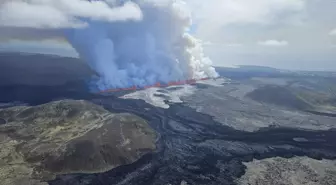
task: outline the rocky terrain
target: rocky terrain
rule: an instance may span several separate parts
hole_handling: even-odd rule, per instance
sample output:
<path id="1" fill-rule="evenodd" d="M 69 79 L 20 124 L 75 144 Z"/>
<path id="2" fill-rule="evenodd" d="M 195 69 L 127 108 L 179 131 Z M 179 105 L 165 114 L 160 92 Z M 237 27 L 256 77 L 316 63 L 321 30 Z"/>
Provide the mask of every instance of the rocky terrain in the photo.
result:
<path id="1" fill-rule="evenodd" d="M 32 107 L 20 106 L 4 109 L 0 109 L 0 178 L 3 183 L 7 185 L 37 184 L 41 181 L 53 180 L 57 174 L 76 173 L 95 173 L 107 171 L 119 166 L 132 163 L 147 153 L 155 150 L 155 145 L 156 135 L 146 122 L 146 121 L 134 115 L 125 113 L 121 114 L 114 114 L 107 111 L 101 107 L 85 101 L 63 100 Z"/>
<path id="2" fill-rule="evenodd" d="M 285 158 L 276 157 L 260 160 L 255 160 L 243 164 L 247 167 L 246 173 L 238 180 L 237 179 L 238 184 L 245 185 L 287 185 L 331 185 L 336 184 L 336 162 L 328 160 L 317 160 L 305 157 L 296 157 L 287 159 Z"/>
<path id="3" fill-rule="evenodd" d="M 256 85 L 250 82 L 240 81 L 235 83 L 227 83 L 220 87 L 216 87 L 210 86 L 204 89 L 200 89 L 189 96 L 186 96 L 181 99 L 185 102 L 185 104 L 199 112 L 213 116 L 215 120 L 224 125 L 240 130 L 249 131 L 249 132 L 258 130 L 269 127 L 284 127 L 297 128 L 311 130 L 326 130 L 336 128 L 336 118 L 333 116 L 326 116 L 309 112 L 306 110 L 313 110 L 309 104 L 297 98 L 287 91 L 274 93 L 274 97 L 271 104 L 267 102 L 267 96 L 263 96 L 259 91 L 265 91 L 266 87 L 261 84 Z M 274 88 L 281 89 L 284 87 L 279 86 L 270 88 L 267 92 L 271 97 Z M 258 96 L 258 98 L 254 98 L 254 96 Z"/>
<path id="4" fill-rule="evenodd" d="M 282 79 L 284 78 L 272 79 L 275 80 L 283 81 L 282 85 L 269 83 L 263 84 L 267 80 L 260 78 L 254 81 L 260 82 L 261 86 L 255 90 L 247 94 L 247 96 L 254 100 L 265 103 L 276 105 L 290 109 L 294 109 L 302 111 L 308 111 L 315 113 L 328 114 L 331 116 L 336 113 L 336 85 L 333 78 L 321 78 L 315 77 L 316 79 L 307 78 L 301 79 Z M 269 78 L 268 82 L 272 82 Z"/>

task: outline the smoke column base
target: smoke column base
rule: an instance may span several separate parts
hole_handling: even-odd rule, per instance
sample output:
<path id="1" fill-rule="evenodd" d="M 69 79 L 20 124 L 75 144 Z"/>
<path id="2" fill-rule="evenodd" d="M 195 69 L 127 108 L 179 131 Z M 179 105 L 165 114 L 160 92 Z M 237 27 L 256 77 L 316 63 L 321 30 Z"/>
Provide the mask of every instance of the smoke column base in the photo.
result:
<path id="1" fill-rule="evenodd" d="M 188 80 L 176 81 L 169 82 L 165 84 L 163 83 L 159 83 L 159 82 L 152 85 L 145 86 L 143 87 L 139 87 L 135 86 L 124 88 L 115 88 L 103 90 L 98 92 L 98 93 L 102 94 L 106 93 L 110 93 L 124 91 L 131 91 L 142 90 L 155 87 L 164 88 L 164 87 L 175 86 L 191 84 L 195 84 L 199 81 L 203 81 L 211 79 L 212 78 L 202 78 L 200 79 L 192 79 Z"/>

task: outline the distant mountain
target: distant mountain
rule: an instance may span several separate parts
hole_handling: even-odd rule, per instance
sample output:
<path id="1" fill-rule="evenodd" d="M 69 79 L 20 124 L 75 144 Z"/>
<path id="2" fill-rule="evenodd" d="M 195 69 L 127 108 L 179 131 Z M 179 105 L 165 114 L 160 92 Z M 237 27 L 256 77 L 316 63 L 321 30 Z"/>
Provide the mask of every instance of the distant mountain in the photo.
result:
<path id="1" fill-rule="evenodd" d="M 217 72 L 221 75 L 221 76 L 236 79 L 235 78 L 241 79 L 255 77 L 312 77 L 317 76 L 315 77 L 335 78 L 336 76 L 336 72 L 330 71 L 304 71 L 286 70 L 269 67 L 265 66 L 245 65 L 241 65 L 235 68 L 225 67 L 215 67 Z"/>
<path id="2" fill-rule="evenodd" d="M 264 66 L 247 65 L 246 65 L 239 65 L 239 68 L 236 69 L 240 70 L 255 71 L 273 72 L 279 72 L 280 70 L 275 68 Z"/>
<path id="3" fill-rule="evenodd" d="M 284 72 L 285 71 L 274 68 L 262 66 L 245 65 L 241 65 L 236 68 L 224 67 L 215 67 L 217 72 L 222 76 L 224 77 L 236 79 L 236 78 L 241 79 L 255 77 L 277 77 L 283 74 Z"/>
<path id="4" fill-rule="evenodd" d="M 73 81 L 82 78 L 88 77 L 94 73 L 84 62 L 77 58 L 63 57 L 55 55 L 34 54 L 26 53 L 20 53 L 8 52 L 4 53 L 0 52 L 0 85 L 16 84 L 27 85 L 53 85 L 62 84 L 69 81 Z"/>

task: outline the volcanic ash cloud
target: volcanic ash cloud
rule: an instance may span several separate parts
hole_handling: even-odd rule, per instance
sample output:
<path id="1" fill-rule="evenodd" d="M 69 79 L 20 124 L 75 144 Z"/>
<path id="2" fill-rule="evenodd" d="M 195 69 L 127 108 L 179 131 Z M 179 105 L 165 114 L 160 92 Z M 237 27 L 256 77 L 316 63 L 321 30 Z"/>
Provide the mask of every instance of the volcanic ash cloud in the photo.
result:
<path id="1" fill-rule="evenodd" d="M 100 90 L 111 88 L 152 85 L 158 82 L 165 83 L 172 81 L 218 76 L 215 70 L 211 65 L 211 60 L 204 56 L 202 47 L 200 42 L 188 33 L 188 29 L 191 24 L 191 16 L 187 9 L 187 5 L 182 1 L 170 0 L 136 0 L 130 1 L 114 0 L 96 1 L 66 0 L 61 0 L 57 3 L 50 0 L 31 0 L 29 2 L 33 2 L 34 7 L 26 8 L 27 16 L 17 17 L 18 14 L 10 11 L 13 5 L 7 7 L 6 11 L 0 11 L 0 15 L 7 16 L 6 19 L 2 19 L 3 25 L 7 24 L 13 27 L 16 21 L 26 27 L 31 26 L 40 29 L 45 29 L 47 24 L 47 29 L 59 29 L 60 31 L 77 51 L 82 59 L 86 61 L 90 67 L 96 71 L 99 77 L 95 82 L 95 86 Z M 39 20 L 35 25 L 33 21 L 28 22 L 21 19 L 24 17 L 40 18 L 38 8 L 44 10 L 43 6 L 46 6 L 51 11 L 58 13 L 59 22 L 48 25 L 50 21 L 46 20 L 45 21 Z M 20 6 L 27 6 L 28 2 L 23 2 Z M 52 17 L 54 21 L 57 18 Z"/>

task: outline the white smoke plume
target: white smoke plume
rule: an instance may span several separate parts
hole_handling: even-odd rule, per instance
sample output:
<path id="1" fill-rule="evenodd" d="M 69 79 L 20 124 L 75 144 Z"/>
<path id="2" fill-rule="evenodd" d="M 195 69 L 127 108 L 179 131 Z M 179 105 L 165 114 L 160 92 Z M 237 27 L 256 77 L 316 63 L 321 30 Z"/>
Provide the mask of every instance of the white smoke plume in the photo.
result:
<path id="1" fill-rule="evenodd" d="M 95 70 L 100 76 L 96 83 L 97 87 L 102 90 L 108 88 L 139 86 L 151 85 L 158 82 L 165 82 L 194 78 L 193 79 L 218 76 L 211 64 L 211 60 L 205 57 L 203 53 L 201 42 L 191 36 L 187 33 L 188 29 L 191 25 L 191 17 L 183 1 L 171 0 L 134 0 L 130 1 L 120 0 L 91 1 L 75 0 L 58 0 L 59 4 L 54 0 L 30 0 L 24 2 L 17 0 L 16 3 L 26 3 L 22 6 L 33 6 L 34 13 L 39 6 L 46 6 L 58 13 L 58 24 L 49 23 L 42 18 L 37 21 L 28 23 L 23 15 L 17 16 L 13 10 L 16 10 L 15 4 L 10 4 L 1 5 L 0 12 L 0 17 L 5 16 L 12 19 L 11 21 L 0 20 L 1 26 L 31 27 L 45 29 L 59 29 L 77 51 L 83 60 L 85 60 L 91 68 Z M 30 19 L 36 19 L 39 15 L 35 15 Z M 33 10 L 27 9 L 27 13 Z M 47 19 L 53 19 L 48 16 Z"/>

